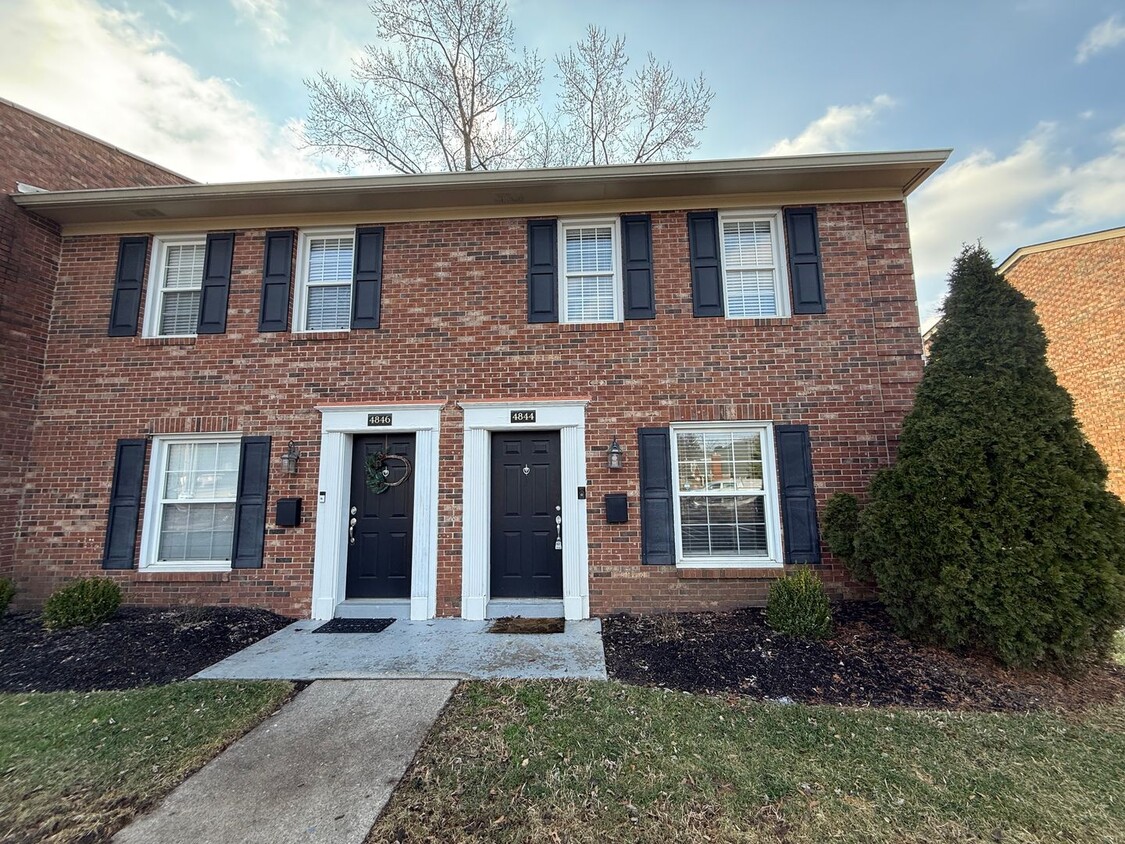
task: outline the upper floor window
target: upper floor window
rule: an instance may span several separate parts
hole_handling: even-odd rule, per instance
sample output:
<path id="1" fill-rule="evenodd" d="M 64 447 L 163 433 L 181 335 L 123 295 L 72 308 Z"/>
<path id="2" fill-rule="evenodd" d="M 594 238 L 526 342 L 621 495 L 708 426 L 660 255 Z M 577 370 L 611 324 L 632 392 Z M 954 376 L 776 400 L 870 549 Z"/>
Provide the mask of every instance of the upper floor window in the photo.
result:
<path id="1" fill-rule="evenodd" d="M 754 318 L 788 316 L 789 310 L 784 254 L 784 239 L 781 212 L 733 212 L 719 214 L 725 314 L 729 318 Z"/>
<path id="2" fill-rule="evenodd" d="M 353 286 L 355 233 L 353 229 L 302 232 L 298 252 L 298 285 L 295 306 L 295 326 L 297 331 L 329 331 L 350 329 L 352 321 L 352 290 Z"/>
<path id="3" fill-rule="evenodd" d="M 194 336 L 197 332 L 206 250 L 206 236 L 196 236 L 160 238 L 156 240 L 149 282 L 148 306 L 146 310 L 145 336 Z"/>
<path id="4" fill-rule="evenodd" d="M 622 292 L 620 262 L 619 224 L 616 219 L 559 221 L 560 275 L 560 310 L 563 323 L 605 323 L 622 321 Z"/>

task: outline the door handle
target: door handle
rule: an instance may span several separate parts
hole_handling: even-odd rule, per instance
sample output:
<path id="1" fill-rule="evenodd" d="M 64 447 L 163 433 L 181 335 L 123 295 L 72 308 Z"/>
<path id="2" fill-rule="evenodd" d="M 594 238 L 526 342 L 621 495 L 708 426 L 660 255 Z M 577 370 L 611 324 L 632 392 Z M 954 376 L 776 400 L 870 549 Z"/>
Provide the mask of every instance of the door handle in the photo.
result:
<path id="1" fill-rule="evenodd" d="M 350 509 L 350 514 L 348 530 L 349 540 L 349 545 L 355 545 L 355 540 L 354 529 L 357 522 L 356 514 L 357 509 L 354 505 Z"/>
<path id="2" fill-rule="evenodd" d="M 562 520 L 561 515 L 556 515 L 555 519 L 557 536 L 556 537 L 555 550 L 562 550 L 561 529 L 561 524 Z M 556 511 L 561 511 L 561 506 L 556 506 Z"/>

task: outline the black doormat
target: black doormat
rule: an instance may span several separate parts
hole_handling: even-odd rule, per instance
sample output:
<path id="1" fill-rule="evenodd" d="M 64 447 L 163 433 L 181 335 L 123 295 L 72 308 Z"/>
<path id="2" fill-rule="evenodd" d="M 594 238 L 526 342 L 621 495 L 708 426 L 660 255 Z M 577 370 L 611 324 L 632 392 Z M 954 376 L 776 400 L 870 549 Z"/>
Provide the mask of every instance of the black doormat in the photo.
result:
<path id="1" fill-rule="evenodd" d="M 542 634 L 563 633 L 565 629 L 565 621 L 561 618 L 528 618 L 516 616 L 517 617 L 506 617 L 495 620 L 489 628 L 489 633 L 524 634 Z"/>
<path id="2" fill-rule="evenodd" d="M 389 618 L 335 618 L 315 629 L 312 633 L 326 633 L 330 634 L 351 633 L 377 633 L 383 631 L 393 623 L 395 619 Z"/>

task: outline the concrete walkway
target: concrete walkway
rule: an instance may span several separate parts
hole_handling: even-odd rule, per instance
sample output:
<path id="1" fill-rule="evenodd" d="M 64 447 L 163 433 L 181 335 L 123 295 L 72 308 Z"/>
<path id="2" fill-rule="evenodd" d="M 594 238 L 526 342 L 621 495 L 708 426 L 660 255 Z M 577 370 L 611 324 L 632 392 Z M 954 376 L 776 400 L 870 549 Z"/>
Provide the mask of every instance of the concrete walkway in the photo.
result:
<path id="1" fill-rule="evenodd" d="M 568 621 L 562 634 L 493 634 L 486 631 L 491 622 L 454 619 L 434 619 L 426 621 L 397 620 L 382 632 L 371 634 L 313 634 L 322 621 L 299 621 L 197 674 L 196 679 L 289 679 L 293 680 L 423 678 L 478 679 L 539 679 L 554 678 L 603 680 L 607 678 L 599 620 Z"/>
<path id="2" fill-rule="evenodd" d="M 179 786 L 154 812 L 135 821 L 112 840 L 117 844 L 275 844 L 303 843 L 361 844 L 457 683 L 449 680 L 380 681 L 364 682 L 317 682 L 302 692 L 275 717 L 263 723 Z M 319 639 L 340 639 L 346 636 L 322 635 Z"/>

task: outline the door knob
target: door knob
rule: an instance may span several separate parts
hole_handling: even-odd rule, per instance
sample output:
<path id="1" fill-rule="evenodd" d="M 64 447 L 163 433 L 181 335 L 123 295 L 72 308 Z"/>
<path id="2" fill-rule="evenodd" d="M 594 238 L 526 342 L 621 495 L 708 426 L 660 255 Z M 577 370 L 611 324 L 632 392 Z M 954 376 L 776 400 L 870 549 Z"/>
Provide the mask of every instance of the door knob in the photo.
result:
<path id="1" fill-rule="evenodd" d="M 349 537 L 349 544 L 354 546 L 355 542 L 354 530 L 357 520 L 353 515 L 349 520 L 349 525 L 348 529 Z"/>

